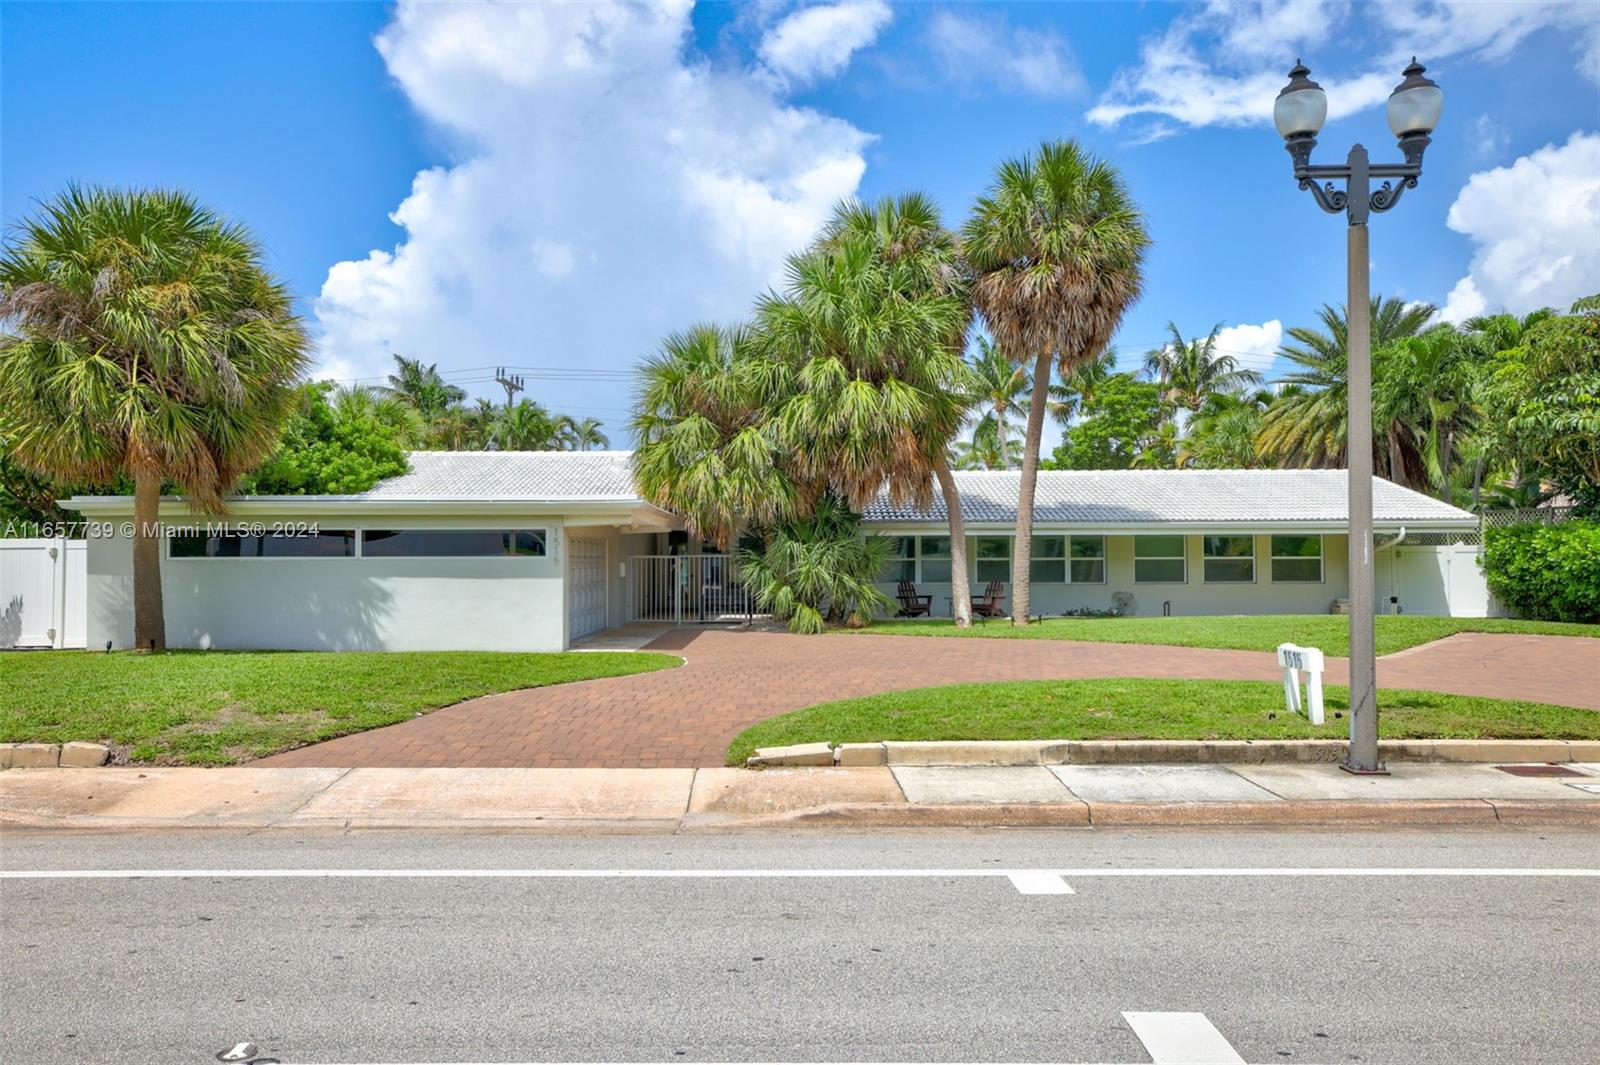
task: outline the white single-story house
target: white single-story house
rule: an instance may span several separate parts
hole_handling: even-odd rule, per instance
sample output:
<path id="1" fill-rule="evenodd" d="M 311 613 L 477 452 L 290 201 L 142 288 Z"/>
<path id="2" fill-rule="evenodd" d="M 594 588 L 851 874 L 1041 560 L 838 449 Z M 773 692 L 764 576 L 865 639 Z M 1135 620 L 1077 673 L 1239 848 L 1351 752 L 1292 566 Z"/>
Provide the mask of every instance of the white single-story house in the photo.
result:
<path id="1" fill-rule="evenodd" d="M 218 648 L 559 650 L 586 636 L 633 621 L 697 622 L 746 616 L 752 609 L 726 558 L 687 537 L 678 518 L 638 497 L 627 452 L 415 452 L 408 472 L 352 496 L 247 496 L 230 501 L 226 520 L 195 516 L 179 498 L 163 500 L 162 581 L 169 645 Z M 1122 608 L 1137 614 L 1325 613 L 1346 595 L 1345 473 L 1337 470 L 1041 472 L 1037 493 L 1032 571 L 1034 612 Z M 1473 514 L 1379 479 L 1374 489 L 1380 609 L 1481 616 L 1490 608 L 1471 548 L 1391 546 L 1400 535 L 1470 538 L 1478 526 Z M 97 526 L 87 545 L 87 645 L 127 646 L 132 640 L 131 498 L 81 495 L 63 502 Z M 864 514 L 870 529 L 893 538 L 895 558 L 883 582 L 891 596 L 901 578 L 934 598 L 934 615 L 949 614 L 949 540 L 942 504 L 923 514 L 879 499 Z M 996 579 L 1009 588 L 1018 475 L 1015 471 L 959 472 L 974 592 Z"/>

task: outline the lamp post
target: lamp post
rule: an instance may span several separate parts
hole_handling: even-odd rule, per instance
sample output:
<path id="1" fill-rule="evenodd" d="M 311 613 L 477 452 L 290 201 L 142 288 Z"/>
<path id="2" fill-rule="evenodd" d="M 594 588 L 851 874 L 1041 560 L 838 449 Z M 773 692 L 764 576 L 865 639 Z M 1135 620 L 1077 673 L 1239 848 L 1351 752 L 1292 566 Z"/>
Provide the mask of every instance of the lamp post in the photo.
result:
<path id="1" fill-rule="evenodd" d="M 1442 93 L 1414 58 L 1387 103 L 1387 119 L 1405 159 L 1404 163 L 1370 164 L 1365 148 L 1355 144 L 1343 165 L 1314 165 L 1309 160 L 1327 113 L 1326 92 L 1309 78 L 1309 70 L 1297 61 L 1275 103 L 1274 122 L 1292 158 L 1299 188 L 1310 191 L 1323 211 L 1347 215 L 1347 450 L 1348 462 L 1350 650 L 1350 746 L 1343 768 L 1358 774 L 1386 773 L 1378 752 L 1378 711 L 1376 697 L 1374 552 L 1372 518 L 1372 423 L 1368 217 L 1393 208 L 1405 190 L 1417 186 L 1424 152 L 1442 111 Z M 1370 188 L 1374 178 L 1383 180 L 1379 189 Z"/>

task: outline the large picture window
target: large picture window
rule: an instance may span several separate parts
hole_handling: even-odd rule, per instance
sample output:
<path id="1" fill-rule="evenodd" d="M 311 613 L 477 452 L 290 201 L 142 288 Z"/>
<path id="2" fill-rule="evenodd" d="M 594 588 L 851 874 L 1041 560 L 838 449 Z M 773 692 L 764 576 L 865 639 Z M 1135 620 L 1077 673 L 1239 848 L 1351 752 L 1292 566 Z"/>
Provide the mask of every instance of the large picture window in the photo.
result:
<path id="1" fill-rule="evenodd" d="M 543 557 L 546 553 L 546 530 L 526 530 L 412 529 L 408 530 L 363 530 L 362 535 L 362 555 L 372 558 L 421 557 L 465 557 L 522 556 Z"/>
<path id="2" fill-rule="evenodd" d="M 349 530 L 321 530 L 307 533 L 269 533 L 262 535 L 229 532 L 219 533 L 178 533 L 168 537 L 168 553 L 170 558 L 306 558 L 349 557 L 354 555 L 355 532 Z"/>
<path id="3" fill-rule="evenodd" d="M 1182 535 L 1149 535 L 1134 537 L 1135 583 L 1184 583 L 1186 578 L 1185 539 Z"/>
<path id="4" fill-rule="evenodd" d="M 1070 540 L 1070 582 L 1075 584 L 1082 583 L 1106 583 L 1105 541 L 1104 537 L 1094 536 L 1072 536 Z"/>
<path id="5" fill-rule="evenodd" d="M 1009 582 L 1011 578 L 1011 537 L 977 537 L 976 542 L 976 561 L 975 574 L 977 583 L 984 585 L 991 581 Z"/>
<path id="6" fill-rule="evenodd" d="M 1203 578 L 1206 583 L 1252 583 L 1254 579 L 1254 538 L 1250 536 L 1207 536 L 1203 538 Z"/>
<path id="7" fill-rule="evenodd" d="M 1323 541 L 1321 535 L 1275 535 L 1270 538 L 1271 560 L 1270 564 L 1271 580 L 1275 583 L 1291 583 L 1295 582 L 1320 583 L 1324 580 L 1323 559 Z"/>

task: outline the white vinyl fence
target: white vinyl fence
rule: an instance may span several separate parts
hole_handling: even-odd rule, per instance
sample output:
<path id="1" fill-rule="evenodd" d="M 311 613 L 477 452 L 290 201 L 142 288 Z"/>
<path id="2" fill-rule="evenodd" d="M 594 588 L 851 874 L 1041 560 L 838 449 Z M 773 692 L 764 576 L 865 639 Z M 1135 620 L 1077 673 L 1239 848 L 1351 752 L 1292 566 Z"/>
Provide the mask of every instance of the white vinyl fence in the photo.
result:
<path id="1" fill-rule="evenodd" d="M 86 543 L 82 540 L 56 539 L 0 539 L 0 648 L 27 647 L 82 648 L 86 646 Z"/>

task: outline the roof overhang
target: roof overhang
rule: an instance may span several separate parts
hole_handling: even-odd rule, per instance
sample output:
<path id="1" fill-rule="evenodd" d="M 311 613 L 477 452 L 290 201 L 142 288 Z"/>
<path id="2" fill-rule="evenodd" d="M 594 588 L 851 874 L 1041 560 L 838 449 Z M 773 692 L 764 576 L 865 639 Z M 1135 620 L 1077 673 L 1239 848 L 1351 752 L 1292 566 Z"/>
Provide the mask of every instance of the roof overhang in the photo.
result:
<path id="1" fill-rule="evenodd" d="M 644 529 L 669 529 L 679 527 L 677 517 L 640 499 L 494 500 L 472 499 L 374 499 L 358 496 L 243 496 L 226 500 L 226 513 L 209 517 L 216 522 L 244 518 L 284 517 L 307 518 L 329 515 L 354 515 L 365 521 L 392 517 L 417 518 L 475 516 L 579 519 L 575 523 L 621 525 Z M 94 517 L 119 517 L 133 514 L 132 496 L 75 496 L 59 501 L 60 506 Z M 163 496 L 158 511 L 163 520 L 193 521 L 206 516 L 194 510 L 183 497 Z"/>
<path id="2" fill-rule="evenodd" d="M 1342 534 L 1348 532 L 1348 521 L 1336 520 L 1192 522 L 1096 523 L 1035 521 L 1034 534 L 1066 532 L 1113 535 L 1251 533 L 1299 534 L 1304 533 Z M 1374 520 L 1374 528 L 1381 532 L 1393 532 L 1403 528 L 1408 532 L 1452 532 L 1477 530 L 1477 519 L 1397 519 L 1379 518 Z M 902 531 L 924 533 L 930 530 L 948 530 L 948 523 L 937 518 L 924 521 L 867 521 L 863 523 L 875 532 L 891 535 Z M 1011 533 L 1015 531 L 1015 522 L 968 522 L 963 523 L 968 533 Z"/>

